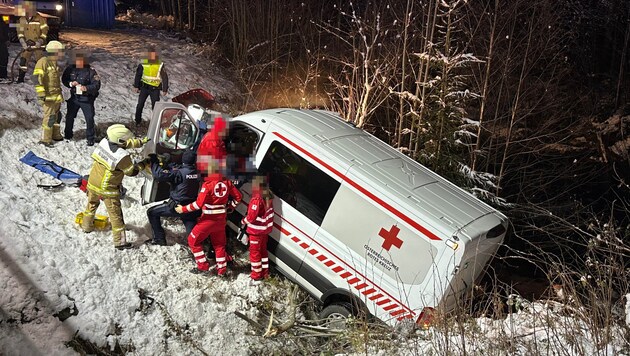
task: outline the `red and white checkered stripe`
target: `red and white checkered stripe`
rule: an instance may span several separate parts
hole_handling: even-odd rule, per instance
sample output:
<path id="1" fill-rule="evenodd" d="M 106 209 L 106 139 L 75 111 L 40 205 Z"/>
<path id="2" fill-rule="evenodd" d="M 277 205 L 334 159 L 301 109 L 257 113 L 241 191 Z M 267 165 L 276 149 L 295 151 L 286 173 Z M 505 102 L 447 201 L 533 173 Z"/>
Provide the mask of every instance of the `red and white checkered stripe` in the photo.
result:
<path id="1" fill-rule="evenodd" d="M 407 307 L 392 297 L 375 284 L 347 268 L 336 262 L 324 253 L 315 248 L 309 246 L 309 244 L 275 223 L 274 225 L 280 232 L 288 237 L 295 243 L 305 250 L 323 264 L 341 277 L 346 280 L 349 285 L 353 287 L 380 308 L 399 321 L 406 319 L 415 319 L 415 313 Z"/>

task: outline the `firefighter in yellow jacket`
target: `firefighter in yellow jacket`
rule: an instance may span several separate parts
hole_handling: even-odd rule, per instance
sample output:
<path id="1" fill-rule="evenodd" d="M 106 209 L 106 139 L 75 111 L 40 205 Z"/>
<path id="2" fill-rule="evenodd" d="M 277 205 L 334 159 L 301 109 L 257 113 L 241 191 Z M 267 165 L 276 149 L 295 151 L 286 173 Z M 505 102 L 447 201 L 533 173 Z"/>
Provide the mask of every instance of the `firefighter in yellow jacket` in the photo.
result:
<path id="1" fill-rule="evenodd" d="M 94 217 L 102 198 L 107 210 L 111 223 L 114 246 L 118 249 L 125 249 L 132 246 L 126 239 L 125 226 L 121 207 L 120 190 L 124 176 L 134 176 L 144 169 L 149 161 L 144 161 L 134 164 L 129 153 L 125 148 L 138 148 L 149 141 L 146 137 L 142 139 L 134 138 L 132 132 L 122 124 L 113 124 L 107 130 L 107 137 L 102 139 L 92 154 L 94 162 L 90 172 L 87 185 L 88 203 L 83 215 L 81 226 L 84 232 L 88 233 L 94 230 Z"/>
<path id="2" fill-rule="evenodd" d="M 48 28 L 46 19 L 37 13 L 35 3 L 31 1 L 24 1 L 23 5 L 18 5 L 18 12 L 22 12 L 17 27 L 17 33 L 18 39 L 22 47 L 19 75 L 17 83 L 23 83 L 29 60 L 33 54 L 37 62 L 43 55 L 43 47 L 47 40 Z"/>
<path id="3" fill-rule="evenodd" d="M 43 107 L 43 121 L 42 125 L 43 133 L 40 143 L 50 147 L 53 144 L 52 140 L 59 141 L 63 140 L 60 130 L 60 106 L 63 101 L 58 61 L 63 55 L 64 45 L 57 41 L 50 41 L 46 47 L 47 55 L 37 61 L 33 74 L 33 79 L 38 102 Z"/>

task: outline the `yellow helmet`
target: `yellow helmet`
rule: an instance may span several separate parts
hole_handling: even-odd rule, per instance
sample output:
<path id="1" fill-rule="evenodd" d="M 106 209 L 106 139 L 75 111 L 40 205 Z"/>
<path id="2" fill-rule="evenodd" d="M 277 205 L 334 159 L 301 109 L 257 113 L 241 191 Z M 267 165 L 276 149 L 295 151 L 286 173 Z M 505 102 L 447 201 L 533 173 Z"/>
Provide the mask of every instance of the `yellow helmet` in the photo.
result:
<path id="1" fill-rule="evenodd" d="M 50 53 L 57 52 L 58 52 L 64 49 L 64 45 L 61 42 L 53 40 L 54 41 L 51 41 L 46 45 L 45 50 Z"/>
<path id="2" fill-rule="evenodd" d="M 110 126 L 107 130 L 107 137 L 110 142 L 118 144 L 126 144 L 127 140 L 133 138 L 133 134 L 128 128 L 121 124 L 115 124 Z"/>

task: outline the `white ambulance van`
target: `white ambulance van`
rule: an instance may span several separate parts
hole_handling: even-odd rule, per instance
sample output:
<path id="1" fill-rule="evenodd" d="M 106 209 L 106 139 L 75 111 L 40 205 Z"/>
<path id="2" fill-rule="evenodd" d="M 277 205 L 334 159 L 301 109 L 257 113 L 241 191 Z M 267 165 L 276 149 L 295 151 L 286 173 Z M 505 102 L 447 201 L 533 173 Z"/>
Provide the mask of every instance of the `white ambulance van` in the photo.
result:
<path id="1" fill-rule="evenodd" d="M 230 133 L 227 142 L 228 151 L 244 157 L 250 154 L 257 172 L 267 175 L 274 198 L 275 221 L 268 245 L 271 260 L 279 271 L 302 287 L 323 304 L 321 318 L 335 319 L 365 311 L 391 325 L 410 320 L 423 324 L 436 308 L 453 309 L 463 293 L 470 289 L 504 239 L 509 220 L 498 211 L 371 135 L 344 121 L 335 113 L 317 110 L 271 109 L 230 118 Z M 169 152 L 174 158 L 198 138 L 197 122 L 182 104 L 157 102 L 149 129 L 151 143 L 145 147 L 145 154 Z M 158 189 L 149 179 L 143 188 L 143 199 L 145 203 L 167 198 L 168 188 Z M 247 182 L 241 188 L 245 200 L 229 218 L 234 230 L 246 210 L 252 187 Z M 171 125 L 173 114 L 180 116 L 176 144 L 164 140 L 163 128 Z"/>

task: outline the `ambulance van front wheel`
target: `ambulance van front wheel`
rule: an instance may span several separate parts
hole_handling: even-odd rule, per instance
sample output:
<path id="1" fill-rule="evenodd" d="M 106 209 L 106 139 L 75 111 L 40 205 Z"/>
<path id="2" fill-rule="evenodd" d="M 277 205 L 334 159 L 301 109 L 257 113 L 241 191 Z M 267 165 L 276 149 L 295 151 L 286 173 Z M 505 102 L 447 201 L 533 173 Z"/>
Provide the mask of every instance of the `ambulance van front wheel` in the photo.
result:
<path id="1" fill-rule="evenodd" d="M 322 320 L 323 325 L 332 329 L 345 329 L 347 320 L 352 314 L 352 307 L 350 303 L 344 302 L 337 302 L 329 305 L 323 308 L 319 315 L 320 320 Z"/>

